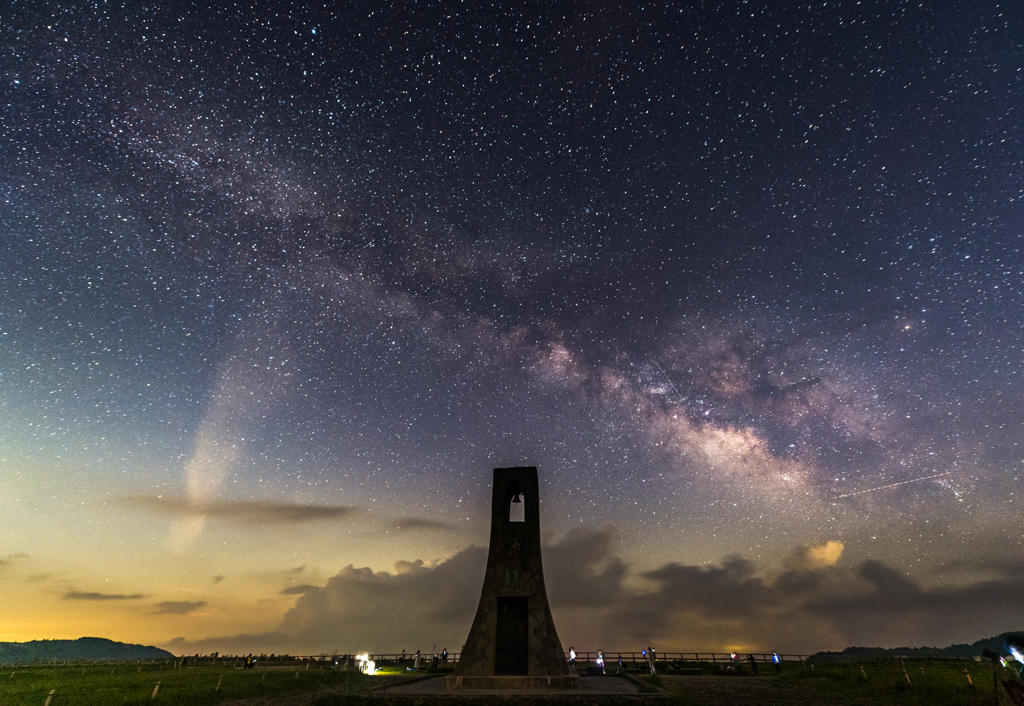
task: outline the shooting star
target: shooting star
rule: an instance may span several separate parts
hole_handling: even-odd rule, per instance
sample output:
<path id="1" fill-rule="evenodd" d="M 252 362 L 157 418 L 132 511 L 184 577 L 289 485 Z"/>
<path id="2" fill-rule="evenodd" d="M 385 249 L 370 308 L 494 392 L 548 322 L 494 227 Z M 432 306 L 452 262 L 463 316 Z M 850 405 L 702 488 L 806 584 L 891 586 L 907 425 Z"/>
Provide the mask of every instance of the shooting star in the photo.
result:
<path id="1" fill-rule="evenodd" d="M 890 484 L 868 489 L 840 495 L 836 496 L 834 500 L 857 495 L 895 487 L 907 484 L 936 478 L 949 475 L 952 473 L 950 471 L 942 473 L 910 480 Z"/>
<path id="2" fill-rule="evenodd" d="M 659 362 L 655 358 L 654 362 L 661 374 L 680 400 L 682 400 L 682 396 L 674 384 L 661 367 Z"/>

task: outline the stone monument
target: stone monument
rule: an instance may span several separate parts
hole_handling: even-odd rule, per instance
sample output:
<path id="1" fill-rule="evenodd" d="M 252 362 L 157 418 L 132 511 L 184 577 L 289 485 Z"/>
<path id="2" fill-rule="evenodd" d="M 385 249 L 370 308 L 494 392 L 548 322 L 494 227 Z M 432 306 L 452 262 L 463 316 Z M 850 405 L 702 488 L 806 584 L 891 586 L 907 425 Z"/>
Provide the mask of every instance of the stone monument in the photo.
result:
<path id="1" fill-rule="evenodd" d="M 487 566 L 478 609 L 466 643 L 453 674 L 446 677 L 445 686 L 449 689 L 524 689 L 579 688 L 579 678 L 569 667 L 550 613 L 542 571 L 539 517 L 539 489 L 537 469 L 533 467 L 495 468 L 493 483 L 491 529 Z"/>

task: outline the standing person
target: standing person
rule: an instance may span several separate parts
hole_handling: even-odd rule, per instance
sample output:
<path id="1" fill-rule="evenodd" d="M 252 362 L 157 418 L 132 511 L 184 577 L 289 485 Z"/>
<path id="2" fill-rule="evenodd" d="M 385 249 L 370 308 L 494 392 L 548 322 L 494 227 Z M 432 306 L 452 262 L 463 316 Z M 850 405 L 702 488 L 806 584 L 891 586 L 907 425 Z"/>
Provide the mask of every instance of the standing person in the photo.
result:
<path id="1" fill-rule="evenodd" d="M 775 667 L 777 675 L 781 674 L 781 658 L 777 653 L 773 652 L 772 661 Z"/>
<path id="2" fill-rule="evenodd" d="M 597 654 L 596 665 L 600 668 L 601 674 L 605 674 L 605 665 L 603 651 L 599 650 Z"/>
<path id="3" fill-rule="evenodd" d="M 656 673 L 655 662 L 655 653 L 654 648 L 648 647 L 646 651 L 648 661 L 649 671 L 652 675 Z"/>
<path id="4" fill-rule="evenodd" d="M 448 653 L 446 647 L 444 649 L 443 647 L 441 659 L 442 663 L 446 665 L 448 660 Z"/>
<path id="5" fill-rule="evenodd" d="M 403 649 L 400 656 L 400 662 L 404 662 L 406 658 L 406 651 L 407 650 Z"/>
<path id="6" fill-rule="evenodd" d="M 747 657 L 748 662 L 750 663 L 753 674 L 758 674 L 758 665 L 756 660 L 752 654 L 748 654 Z"/>
<path id="7" fill-rule="evenodd" d="M 414 667 L 413 665 L 414 670 L 418 670 L 420 667 L 422 658 L 421 651 L 417 649 L 414 661 Z"/>
<path id="8" fill-rule="evenodd" d="M 569 662 L 570 668 L 575 668 L 576 653 L 573 647 L 570 645 L 569 654 Z"/>

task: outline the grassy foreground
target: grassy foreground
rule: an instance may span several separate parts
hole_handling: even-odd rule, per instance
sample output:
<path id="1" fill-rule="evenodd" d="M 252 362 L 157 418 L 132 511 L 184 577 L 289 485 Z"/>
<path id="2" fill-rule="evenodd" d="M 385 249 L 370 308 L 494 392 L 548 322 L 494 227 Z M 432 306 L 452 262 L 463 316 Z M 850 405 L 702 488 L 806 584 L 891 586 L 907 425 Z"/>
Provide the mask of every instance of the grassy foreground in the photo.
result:
<path id="1" fill-rule="evenodd" d="M 409 677 L 399 666 L 374 677 L 313 664 L 241 670 L 233 663 L 180 667 L 171 662 L 151 664 L 103 664 L 56 666 L 25 666 L 0 668 L 0 703 L 4 706 L 44 706 L 50 697 L 49 706 L 158 706 L 211 705 L 295 694 L 308 694 L 301 703 L 319 705 L 366 703 L 370 689 Z M 676 664 L 685 675 L 659 674 L 652 681 L 670 692 L 677 706 L 735 706 L 739 704 L 830 704 L 841 706 L 1008 706 L 1012 703 L 1002 686 L 994 691 L 992 667 L 986 663 L 873 662 L 862 664 L 785 664 L 779 676 L 770 665 L 761 665 L 761 675 L 734 674 L 709 664 Z M 1012 678 L 1009 669 L 998 672 L 999 680 Z"/>
<path id="2" fill-rule="evenodd" d="M 325 688 L 340 694 L 367 694 L 370 688 L 381 685 L 381 678 L 329 668 L 279 667 L 242 670 L 230 663 L 181 668 L 171 664 L 129 664 L 6 667 L 0 670 L 0 704 L 7 706 L 43 706 L 54 691 L 48 706 L 92 706 L 143 705 L 151 706 L 210 705 L 237 700 L 262 698 L 298 692 L 312 692 Z"/>
<path id="3" fill-rule="evenodd" d="M 998 703 L 1009 706 L 1013 703 L 1001 685 L 995 691 L 992 668 L 989 663 L 967 662 L 914 662 L 903 664 L 897 661 L 846 664 L 784 665 L 780 676 L 770 665 L 761 666 L 759 678 L 749 674 L 725 676 L 721 671 L 715 676 L 657 676 L 654 681 L 672 693 L 680 706 L 713 706 L 742 703 L 767 704 L 816 704 L 898 706 L 993 706 Z M 997 675 L 1000 681 L 1014 678 L 1010 670 L 1000 668 Z"/>

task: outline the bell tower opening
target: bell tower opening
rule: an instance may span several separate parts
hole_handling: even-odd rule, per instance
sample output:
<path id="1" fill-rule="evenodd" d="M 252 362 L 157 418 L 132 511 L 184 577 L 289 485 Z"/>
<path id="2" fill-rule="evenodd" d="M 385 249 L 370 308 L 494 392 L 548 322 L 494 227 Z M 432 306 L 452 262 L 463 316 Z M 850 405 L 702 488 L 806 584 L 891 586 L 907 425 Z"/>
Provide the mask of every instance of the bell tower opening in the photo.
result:
<path id="1" fill-rule="evenodd" d="M 525 509 L 526 501 L 522 486 L 516 479 L 509 486 L 507 490 L 508 500 L 508 522 L 525 522 Z"/>

